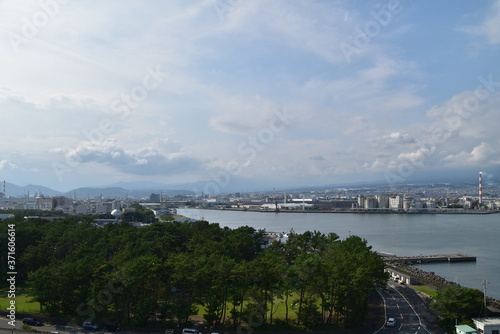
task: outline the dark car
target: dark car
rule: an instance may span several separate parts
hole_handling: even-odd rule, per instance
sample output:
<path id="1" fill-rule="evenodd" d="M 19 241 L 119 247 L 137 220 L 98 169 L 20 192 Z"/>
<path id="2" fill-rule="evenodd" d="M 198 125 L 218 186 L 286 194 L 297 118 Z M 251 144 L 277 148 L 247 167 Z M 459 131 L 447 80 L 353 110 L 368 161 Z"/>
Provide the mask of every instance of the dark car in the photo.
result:
<path id="1" fill-rule="evenodd" d="M 42 326 L 43 324 L 43 323 L 33 318 L 24 318 L 23 321 L 23 323 L 31 326 Z"/>
<path id="2" fill-rule="evenodd" d="M 105 326 L 105 330 L 109 332 L 118 332 L 120 329 L 117 323 L 108 322 Z"/>
<path id="3" fill-rule="evenodd" d="M 85 330 L 89 330 L 96 331 L 100 328 L 99 327 L 98 325 L 88 321 L 87 321 L 83 323 L 82 328 Z"/>

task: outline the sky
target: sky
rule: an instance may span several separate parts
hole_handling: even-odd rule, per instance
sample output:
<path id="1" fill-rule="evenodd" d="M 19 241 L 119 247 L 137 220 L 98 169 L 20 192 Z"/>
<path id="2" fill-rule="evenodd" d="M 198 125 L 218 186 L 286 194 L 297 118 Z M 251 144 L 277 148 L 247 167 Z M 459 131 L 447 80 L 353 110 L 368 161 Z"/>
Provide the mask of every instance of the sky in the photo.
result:
<path id="1" fill-rule="evenodd" d="M 395 184 L 424 180 L 446 180 L 453 178 L 474 183 L 480 170 L 486 179 L 500 176 L 500 1 L 420 1 L 398 0 L 364 1 L 306 0 L 202 0 L 160 1 L 110 0 L 91 3 L 73 0 L 0 1 L 0 179 L 20 185 L 37 184 L 63 191 L 85 186 L 101 186 L 124 182 L 152 182 L 173 185 L 196 183 L 195 190 L 207 193 L 379 181 Z"/>

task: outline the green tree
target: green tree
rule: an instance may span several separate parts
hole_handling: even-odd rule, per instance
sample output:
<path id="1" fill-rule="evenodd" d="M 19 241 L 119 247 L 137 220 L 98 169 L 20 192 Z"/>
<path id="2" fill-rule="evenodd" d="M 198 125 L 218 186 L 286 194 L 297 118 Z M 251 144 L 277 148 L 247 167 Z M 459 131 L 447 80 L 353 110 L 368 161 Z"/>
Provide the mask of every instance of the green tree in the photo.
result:
<path id="1" fill-rule="evenodd" d="M 172 254 L 167 260 L 165 264 L 170 275 L 167 285 L 172 294 L 171 302 L 173 315 L 178 319 L 179 324 L 186 324 L 188 321 L 190 316 L 197 314 L 197 309 L 194 304 L 196 297 L 196 290 L 197 286 L 195 274 L 197 270 L 197 263 L 189 253 L 180 253 L 178 254 Z"/>
<path id="2" fill-rule="evenodd" d="M 448 330 L 453 330 L 456 322 L 461 323 L 467 323 L 472 324 L 472 318 L 480 316 L 483 306 L 483 294 L 480 290 L 467 288 L 457 285 L 451 285 L 451 286 L 438 290 L 437 295 L 431 305 L 432 309 L 441 317 L 441 326 Z"/>
<path id="3" fill-rule="evenodd" d="M 209 253 L 204 256 L 198 258 L 197 261 L 199 265 L 194 275 L 196 275 L 197 291 L 198 300 L 205 309 L 204 319 L 210 328 L 217 328 L 225 316 L 228 300 L 229 286 L 231 278 L 231 273 L 235 265 L 235 261 L 226 256 L 213 253 Z"/>

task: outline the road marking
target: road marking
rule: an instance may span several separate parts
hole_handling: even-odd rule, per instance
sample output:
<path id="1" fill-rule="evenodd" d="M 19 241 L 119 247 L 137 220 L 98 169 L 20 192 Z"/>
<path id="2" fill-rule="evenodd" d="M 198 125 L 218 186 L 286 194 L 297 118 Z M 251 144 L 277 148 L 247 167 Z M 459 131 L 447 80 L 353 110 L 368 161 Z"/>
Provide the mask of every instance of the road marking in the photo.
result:
<path id="1" fill-rule="evenodd" d="M 382 297 L 384 306 L 384 322 L 381 328 L 379 329 L 375 332 L 372 334 L 375 334 L 379 332 L 386 327 L 385 326 L 385 325 L 387 317 L 386 301 L 382 293 L 380 293 L 379 289 L 376 289 L 380 296 Z"/>
<path id="2" fill-rule="evenodd" d="M 403 294 L 397 289 L 395 289 L 396 292 L 401 295 L 401 297 L 405 300 L 417 317 L 418 321 L 419 321 L 419 325 L 423 327 L 423 328 L 427 333 L 432 334 L 432 333 L 428 331 L 425 327 L 422 326 L 421 318 L 420 317 L 411 304 Z"/>

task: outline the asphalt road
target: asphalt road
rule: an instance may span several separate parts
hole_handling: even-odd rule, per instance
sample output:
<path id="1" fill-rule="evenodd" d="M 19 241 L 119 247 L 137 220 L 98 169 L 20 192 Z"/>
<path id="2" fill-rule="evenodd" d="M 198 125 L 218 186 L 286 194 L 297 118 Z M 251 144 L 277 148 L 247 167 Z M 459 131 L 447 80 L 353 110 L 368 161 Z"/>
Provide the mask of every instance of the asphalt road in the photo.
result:
<path id="1" fill-rule="evenodd" d="M 403 334 L 442 334 L 443 330 L 439 330 L 437 326 L 429 321 L 429 315 L 420 298 L 411 288 L 395 283 L 390 282 L 385 290 L 380 289 L 379 292 L 384 299 L 386 318 L 396 318 L 395 327 L 390 327 L 384 326 L 374 333 L 381 334 L 390 334 L 394 333 Z"/>
<path id="2" fill-rule="evenodd" d="M 97 331 L 95 332 L 83 330 L 81 328 L 74 326 L 47 325 L 41 326 L 31 326 L 39 332 L 48 333 L 68 334 L 87 333 L 85 334 L 94 333 L 109 333 L 104 331 Z M 16 325 L 14 331 L 12 326 L 8 324 L 9 319 L 2 317 L 0 320 L 0 334 L 15 333 L 32 333 L 34 332 L 21 330 L 23 324 L 22 319 L 16 319 Z"/>

